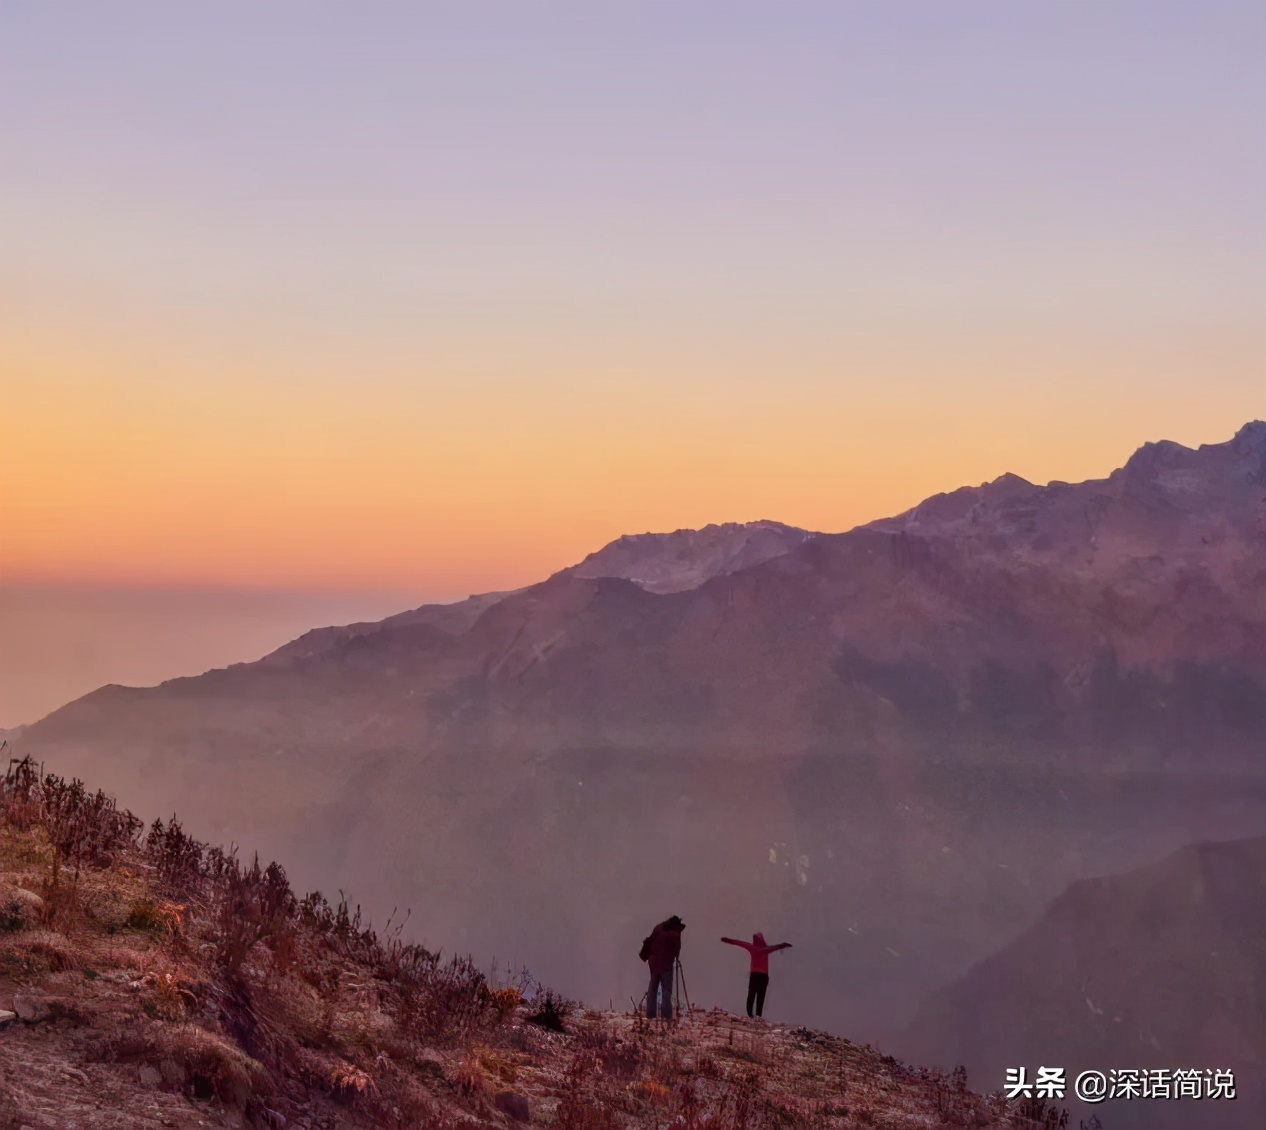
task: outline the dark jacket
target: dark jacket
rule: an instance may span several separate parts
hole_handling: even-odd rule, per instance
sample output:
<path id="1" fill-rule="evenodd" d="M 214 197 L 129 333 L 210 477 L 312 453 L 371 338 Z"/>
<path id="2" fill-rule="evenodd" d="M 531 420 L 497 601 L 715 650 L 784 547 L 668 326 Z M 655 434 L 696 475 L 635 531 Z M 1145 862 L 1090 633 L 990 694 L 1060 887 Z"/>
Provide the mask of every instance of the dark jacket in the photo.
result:
<path id="1" fill-rule="evenodd" d="M 668 928 L 667 922 L 656 925 L 650 936 L 650 953 L 647 959 L 652 975 L 662 974 L 672 969 L 681 949 L 681 930 Z"/>

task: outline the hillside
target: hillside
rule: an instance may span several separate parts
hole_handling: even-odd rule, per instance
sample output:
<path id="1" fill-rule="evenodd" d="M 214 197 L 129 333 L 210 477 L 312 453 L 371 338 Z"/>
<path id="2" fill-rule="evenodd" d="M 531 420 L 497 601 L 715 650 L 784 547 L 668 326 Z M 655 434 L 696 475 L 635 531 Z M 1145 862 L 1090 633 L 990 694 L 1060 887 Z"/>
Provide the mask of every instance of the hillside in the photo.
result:
<path id="1" fill-rule="evenodd" d="M 586 557 L 581 563 L 562 571 L 563 575 L 584 578 L 623 578 L 650 592 L 675 592 L 697 587 L 706 581 L 780 556 L 814 535 L 776 522 L 712 525 L 700 530 L 680 530 L 667 534 L 643 534 L 622 537 Z M 467 632 L 487 609 L 521 590 L 473 595 L 456 603 L 426 605 L 377 621 L 314 629 L 272 653 L 260 662 L 274 666 L 286 666 L 343 648 L 366 637 L 432 626 L 452 636 Z"/>
<path id="2" fill-rule="evenodd" d="M 673 1024 L 646 1021 L 632 1012 L 582 1010 L 522 975 L 501 985 L 460 957 L 449 958 L 372 931 L 346 903 L 295 897 L 280 867 L 243 867 L 234 857 L 191 840 L 175 822 L 148 829 L 105 797 L 40 773 L 23 761 L 0 784 L 0 1128 L 252 1126 L 308 1128 L 509 1126 L 526 1124 L 593 1130 L 672 1125 L 699 1130 L 781 1127 L 1055 1127 L 1060 1113 L 1043 1103 L 1011 1103 L 969 1092 L 961 1075 L 914 1070 L 867 1047 L 820 1032 L 750 1021 L 716 1009 L 695 1011 Z"/>
<path id="3" fill-rule="evenodd" d="M 691 552 L 689 536 L 636 539 L 601 558 L 622 576 L 582 576 L 572 569 L 518 592 L 395 618 L 365 630 L 338 629 L 265 660 L 143 689 L 104 687 L 26 729 L 17 750 L 130 797 L 147 819 L 183 810 L 197 834 L 290 860 L 297 881 L 353 889 L 380 920 L 397 904 L 428 907 L 417 940 L 449 939 L 481 956 L 522 961 L 565 992 L 592 1002 L 640 991 L 636 948 L 648 925 L 677 909 L 704 938 L 759 928 L 796 941 L 795 959 L 780 967 L 773 1015 L 889 1043 L 927 996 L 1021 933 L 1071 881 L 1140 865 L 1194 841 L 1266 833 L 1266 424 L 1251 423 L 1228 442 L 1198 448 L 1148 444 L 1105 480 L 1037 486 L 1011 476 L 929 500 L 907 514 L 839 535 L 816 535 L 736 572 L 705 537 L 699 569 L 720 569 L 695 587 L 656 593 L 630 580 Z M 736 971 L 703 941 L 692 944 L 692 979 L 702 1001 L 733 1001 Z"/>
<path id="4" fill-rule="evenodd" d="M 1008 1064 L 1061 1061 L 1070 1071 L 1117 1066 L 1173 1069 L 1175 1065 L 1234 1069 L 1239 1100 L 1200 1108 L 1200 1127 L 1259 1127 L 1266 1122 L 1266 887 L 1266 836 L 1252 839 L 1192 845 L 1148 866 L 1123 874 L 1079 881 L 1058 897 L 1033 927 L 926 1002 L 910 1028 L 907 1045 L 933 1062 L 963 1062 L 976 1078 L 1000 1077 Z M 1192 1111 L 1167 1104 L 1117 1102 L 1101 1112 L 1108 1126 L 1149 1128 L 1194 1126 Z"/>

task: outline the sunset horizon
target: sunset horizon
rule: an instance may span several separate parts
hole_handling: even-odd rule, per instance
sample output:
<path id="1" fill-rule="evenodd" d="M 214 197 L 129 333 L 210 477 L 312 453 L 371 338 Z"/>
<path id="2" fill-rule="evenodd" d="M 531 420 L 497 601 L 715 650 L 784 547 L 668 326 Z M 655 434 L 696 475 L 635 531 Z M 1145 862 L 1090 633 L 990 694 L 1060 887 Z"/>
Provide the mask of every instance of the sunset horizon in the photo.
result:
<path id="1" fill-rule="evenodd" d="M 1176 443 L 1189 448 L 1227 442 L 1243 427 L 1260 421 L 1246 419 L 1220 437 L 1184 442 L 1167 435 L 1141 440 L 1103 473 L 1030 477 L 1008 468 L 986 478 L 943 485 L 912 497 L 908 503 L 866 515 L 846 525 L 831 527 L 819 523 L 790 521 L 773 512 L 714 518 L 683 524 L 662 523 L 643 527 L 604 527 L 594 522 L 596 540 L 561 543 L 560 556 L 512 564 L 481 561 L 468 573 L 452 574 L 453 585 L 427 586 L 424 572 L 415 575 L 387 572 L 378 577 L 310 579 L 300 570 L 259 580 L 243 579 L 237 576 L 198 575 L 176 576 L 120 573 L 113 575 L 82 574 L 75 571 L 0 571 L 0 586 L 55 590 L 106 591 L 135 594 L 149 592 L 212 595 L 221 593 L 319 595 L 352 595 L 379 593 L 405 600 L 423 592 L 427 601 L 451 603 L 479 593 L 517 589 L 580 562 L 584 557 L 621 538 L 646 534 L 664 534 L 718 527 L 774 523 L 823 534 L 835 534 L 895 516 L 928 499 L 966 487 L 979 487 L 1000 478 L 1016 476 L 1036 486 L 1102 480 L 1123 466 L 1129 454 L 1149 443 Z M 488 577 L 484 586 L 463 584 L 463 577 Z"/>
<path id="2" fill-rule="evenodd" d="M 663 535 L 720 526 L 786 522 L 764 514 L 760 517 L 642 530 L 628 528 L 574 552 L 571 559 L 537 569 L 486 573 L 489 583 L 448 588 L 399 585 L 229 584 L 200 581 L 0 576 L 0 634 L 9 644 L 0 654 L 0 729 L 29 724 L 49 711 L 107 683 L 146 686 L 232 664 L 253 661 L 314 628 L 376 620 L 423 605 L 454 604 L 475 595 L 516 590 L 540 582 L 625 536 L 642 534 Z M 796 527 L 815 534 L 839 533 L 904 512 L 906 505 L 837 531 L 805 525 Z M 959 483 L 917 498 L 911 505 L 960 488 L 980 486 L 1016 472 L 1005 471 L 977 483 Z M 1082 479 L 1027 480 L 1038 486 Z M 1144 443 L 1177 442 L 1165 436 Z M 1123 466 L 1128 455 L 1121 456 L 1110 470 Z M 1109 470 L 1084 481 L 1108 478 Z M 1208 442 L 1226 443 L 1232 434 Z M 1246 421 L 1233 433 L 1259 421 Z"/>
<path id="3" fill-rule="evenodd" d="M 466 592 L 518 586 L 567 565 L 621 534 L 763 518 L 834 532 L 901 511 L 930 495 L 1012 472 L 1035 482 L 1103 477 L 1147 440 L 1217 443 L 1263 412 L 1266 169 L 1257 129 L 1266 89 L 1253 49 L 1263 18 L 1252 5 L 1153 6 L 1144 20 L 1125 8 L 979 4 L 957 19 L 932 3 L 886 6 L 805 4 L 787 21 L 760 5 L 734 4 L 722 35 L 693 3 L 649 13 L 637 5 L 502 7 L 498 23 L 455 8 L 387 6 L 353 30 L 337 9 L 252 8 L 243 25 L 230 6 L 126 4 L 59 22 L 55 5 L 0 14 L 0 96 L 13 112 L 0 188 L 0 371 L 3 375 L 0 582 Z"/>
<path id="4" fill-rule="evenodd" d="M 1266 113 L 1266 4 L 1259 0 L 286 0 L 0 0 L 0 1127 L 554 1130 L 1057 1130 L 1260 1130 L 1266 1119 Z"/>

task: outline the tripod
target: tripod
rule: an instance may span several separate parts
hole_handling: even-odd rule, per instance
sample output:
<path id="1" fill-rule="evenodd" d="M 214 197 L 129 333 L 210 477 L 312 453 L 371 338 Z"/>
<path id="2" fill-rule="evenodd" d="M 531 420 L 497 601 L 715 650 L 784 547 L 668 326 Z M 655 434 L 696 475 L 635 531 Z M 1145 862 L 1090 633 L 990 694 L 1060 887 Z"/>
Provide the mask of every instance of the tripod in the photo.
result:
<path id="1" fill-rule="evenodd" d="M 685 1000 L 687 1013 L 692 1009 L 685 981 L 683 968 L 679 958 L 674 960 L 675 967 L 674 992 L 674 1014 L 680 1014 L 680 1001 L 683 996 Z"/>

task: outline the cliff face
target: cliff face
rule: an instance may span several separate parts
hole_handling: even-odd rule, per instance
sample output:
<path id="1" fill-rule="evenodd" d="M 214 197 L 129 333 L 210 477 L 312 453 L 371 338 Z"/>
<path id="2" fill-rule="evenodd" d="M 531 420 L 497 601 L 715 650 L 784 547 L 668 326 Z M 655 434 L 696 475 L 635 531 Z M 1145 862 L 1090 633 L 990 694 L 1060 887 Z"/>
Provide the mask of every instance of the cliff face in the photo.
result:
<path id="1" fill-rule="evenodd" d="M 778 968 L 771 1009 L 881 1039 L 908 1021 L 921 999 L 1021 932 L 1071 880 L 1139 865 L 1193 841 L 1266 832 L 1266 424 L 1249 424 L 1230 442 L 1198 449 L 1149 444 L 1105 481 L 1037 487 L 1011 476 L 929 500 L 907 514 L 836 536 L 772 530 L 781 552 L 741 569 L 743 527 L 698 539 L 635 540 L 528 589 L 306 637 L 268 659 L 146 689 L 102 688 L 24 732 L 18 751 L 106 785 L 147 816 L 181 810 L 194 830 L 292 860 L 297 879 L 352 891 L 378 918 L 407 905 L 422 936 L 528 965 L 567 991 L 599 1002 L 641 992 L 637 945 L 650 923 L 677 912 L 689 921 L 690 978 L 702 1001 L 732 1000 L 742 979 L 708 938 L 760 929 L 796 941 L 795 957 Z M 642 582 L 666 561 L 694 586 L 656 593 Z"/>

